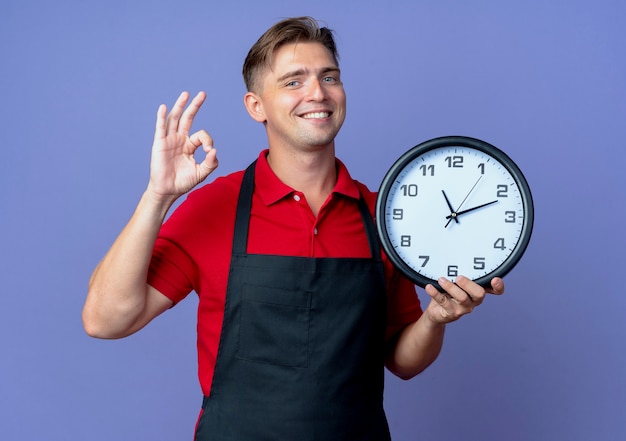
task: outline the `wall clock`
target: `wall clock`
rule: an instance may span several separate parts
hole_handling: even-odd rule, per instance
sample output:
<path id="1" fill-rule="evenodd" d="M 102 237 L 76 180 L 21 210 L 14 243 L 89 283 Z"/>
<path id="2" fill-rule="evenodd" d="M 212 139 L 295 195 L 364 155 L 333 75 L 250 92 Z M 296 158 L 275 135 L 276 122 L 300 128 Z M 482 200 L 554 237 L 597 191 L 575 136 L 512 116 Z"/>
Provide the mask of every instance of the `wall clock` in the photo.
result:
<path id="1" fill-rule="evenodd" d="M 527 248 L 533 228 L 534 208 L 530 188 L 519 167 L 503 151 L 482 140 L 463 136 L 446 136 L 421 143 L 403 154 L 386 173 L 379 190 L 376 205 L 377 228 L 383 248 L 392 262 L 404 275 L 421 287 L 431 284 L 441 290 L 436 280 L 443 276 L 453 281 L 462 274 L 483 286 L 489 286 L 491 279 L 496 276 L 503 277 L 518 263 Z"/>

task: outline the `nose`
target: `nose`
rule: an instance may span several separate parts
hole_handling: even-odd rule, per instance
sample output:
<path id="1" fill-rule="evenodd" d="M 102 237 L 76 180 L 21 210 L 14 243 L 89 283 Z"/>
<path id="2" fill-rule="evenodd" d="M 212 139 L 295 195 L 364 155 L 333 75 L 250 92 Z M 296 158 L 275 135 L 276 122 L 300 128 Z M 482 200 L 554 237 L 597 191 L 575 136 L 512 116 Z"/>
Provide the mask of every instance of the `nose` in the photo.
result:
<path id="1" fill-rule="evenodd" d="M 326 93 L 323 85 L 321 81 L 317 78 L 313 78 L 309 83 L 309 87 L 307 91 L 308 98 L 312 101 L 323 101 L 326 97 Z"/>

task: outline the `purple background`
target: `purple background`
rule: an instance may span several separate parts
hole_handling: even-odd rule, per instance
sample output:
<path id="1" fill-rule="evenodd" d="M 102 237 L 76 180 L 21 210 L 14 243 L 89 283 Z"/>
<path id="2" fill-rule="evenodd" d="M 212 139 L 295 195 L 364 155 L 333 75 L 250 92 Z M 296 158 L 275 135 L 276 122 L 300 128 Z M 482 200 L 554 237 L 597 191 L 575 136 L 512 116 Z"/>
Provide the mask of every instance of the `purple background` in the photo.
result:
<path id="1" fill-rule="evenodd" d="M 457 134 L 479 137 L 504 149 L 522 168 L 533 190 L 536 207 L 535 233 L 524 259 L 507 278 L 507 295 L 490 299 L 471 316 L 449 326 L 443 354 L 429 370 L 409 383 L 387 376 L 386 405 L 394 440 L 621 440 L 625 439 L 626 387 L 624 252 L 626 133 L 626 3 L 621 0 L 529 0 L 521 2 L 445 0 L 288 2 L 284 1 L 71 1 L 2 0 L 0 7 L 0 295 L 0 440 L 190 440 L 201 399 L 196 376 L 195 333 L 195 294 L 133 337 L 114 342 L 89 339 L 83 332 L 80 317 L 89 275 L 128 219 L 146 184 L 155 113 L 161 101 L 171 105 L 181 90 L 206 90 L 209 97 L 194 126 L 214 135 L 223 174 L 245 167 L 266 144 L 264 130 L 250 119 L 242 104 L 244 86 L 239 72 L 247 50 L 265 29 L 283 17 L 310 14 L 337 30 L 349 115 L 338 140 L 338 154 L 356 177 L 375 189 L 394 160 L 413 145 L 436 136 Z"/>

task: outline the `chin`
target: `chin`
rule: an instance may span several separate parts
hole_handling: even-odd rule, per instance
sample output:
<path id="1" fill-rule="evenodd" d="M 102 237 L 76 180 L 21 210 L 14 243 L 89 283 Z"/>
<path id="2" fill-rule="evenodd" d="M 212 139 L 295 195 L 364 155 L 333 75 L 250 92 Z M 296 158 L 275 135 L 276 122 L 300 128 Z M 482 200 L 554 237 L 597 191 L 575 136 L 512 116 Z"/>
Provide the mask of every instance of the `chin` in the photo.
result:
<path id="1" fill-rule="evenodd" d="M 338 131 L 333 131 L 332 133 L 318 134 L 304 134 L 302 140 L 306 143 L 311 146 L 327 146 L 333 144 Z"/>

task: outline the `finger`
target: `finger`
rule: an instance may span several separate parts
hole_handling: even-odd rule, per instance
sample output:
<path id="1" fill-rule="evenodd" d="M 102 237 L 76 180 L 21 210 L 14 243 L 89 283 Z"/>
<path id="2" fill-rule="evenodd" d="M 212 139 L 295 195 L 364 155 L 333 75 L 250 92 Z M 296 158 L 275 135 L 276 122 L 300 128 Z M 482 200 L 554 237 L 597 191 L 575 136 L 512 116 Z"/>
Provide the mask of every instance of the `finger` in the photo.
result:
<path id="1" fill-rule="evenodd" d="M 212 146 L 202 146 L 206 154 L 205 158 L 199 165 L 200 170 L 202 175 L 200 179 L 204 179 L 218 167 L 219 163 L 217 157 L 216 149 Z"/>
<path id="2" fill-rule="evenodd" d="M 157 114 L 155 132 L 155 139 L 164 138 L 166 133 L 166 117 L 167 109 L 165 105 L 161 104 L 158 109 Z"/>
<path id="3" fill-rule="evenodd" d="M 498 277 L 496 277 L 491 280 L 491 289 L 487 289 L 490 294 L 501 295 L 503 294 L 505 289 L 503 280 Z"/>
<path id="4" fill-rule="evenodd" d="M 171 110 L 167 118 L 167 125 L 166 129 L 167 133 L 177 133 L 179 126 L 179 121 L 185 107 L 189 98 L 189 93 L 184 90 L 179 96 Z"/>
<path id="5" fill-rule="evenodd" d="M 461 305 L 453 298 L 446 293 L 438 291 L 434 286 L 429 284 L 424 288 L 432 300 L 427 309 L 430 313 L 431 318 L 440 323 L 448 323 L 456 320 L 466 313 L 471 311 L 471 307 L 465 307 Z M 437 306 L 433 308 L 436 303 Z"/>
<path id="6" fill-rule="evenodd" d="M 441 306 L 445 306 L 451 298 L 445 293 L 443 293 L 437 290 L 432 284 L 428 284 L 425 288 L 426 293 Z"/>
<path id="7" fill-rule="evenodd" d="M 452 282 L 444 277 L 442 277 L 437 281 L 441 287 L 450 297 L 454 302 L 460 305 L 471 306 L 474 302 L 474 300 L 470 293 L 467 292 L 458 285 Z M 463 278 L 460 276 L 457 280 L 457 282 L 459 278 Z"/>
<path id="8" fill-rule="evenodd" d="M 456 285 L 461 288 L 475 306 L 482 303 L 486 292 L 484 288 L 476 283 L 472 280 L 464 276 L 459 276 L 456 280 Z"/>
<path id="9" fill-rule="evenodd" d="M 201 130 L 194 133 L 188 137 L 190 143 L 192 147 L 192 150 L 186 153 L 193 153 L 197 148 L 201 146 L 205 147 L 205 152 L 207 147 L 213 147 L 213 140 L 211 136 L 205 130 Z"/>
<path id="10" fill-rule="evenodd" d="M 191 149 L 186 153 L 193 154 L 201 145 L 206 155 L 204 160 L 198 164 L 199 169 L 199 178 L 202 180 L 206 178 L 211 172 L 217 168 L 218 162 L 215 149 L 213 145 L 213 140 L 209 133 L 203 130 L 201 130 L 189 136 L 189 143 L 185 145 L 191 145 Z"/>
<path id="11" fill-rule="evenodd" d="M 179 132 L 183 133 L 188 133 L 191 129 L 192 124 L 195 117 L 204 102 L 206 98 L 206 93 L 202 91 L 195 96 L 189 105 L 184 111 L 180 119 L 180 123 L 178 129 Z"/>

